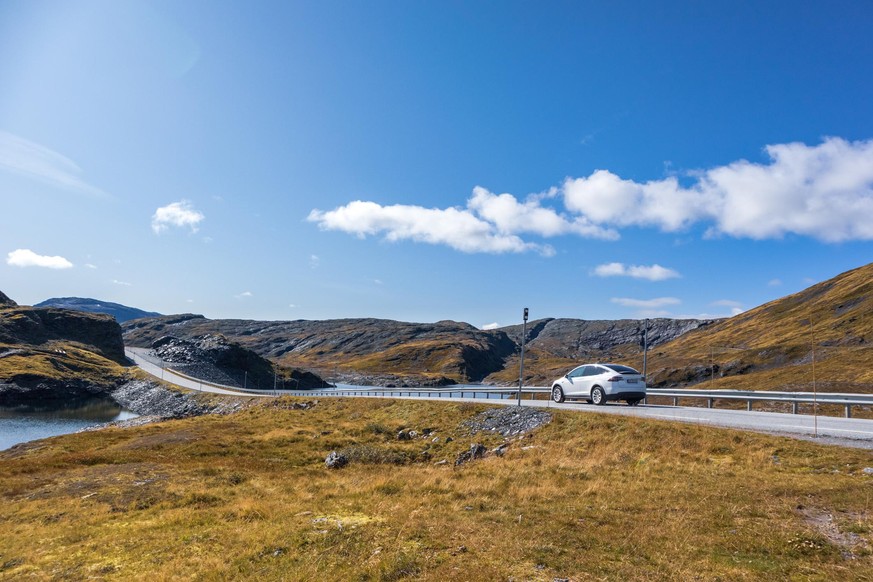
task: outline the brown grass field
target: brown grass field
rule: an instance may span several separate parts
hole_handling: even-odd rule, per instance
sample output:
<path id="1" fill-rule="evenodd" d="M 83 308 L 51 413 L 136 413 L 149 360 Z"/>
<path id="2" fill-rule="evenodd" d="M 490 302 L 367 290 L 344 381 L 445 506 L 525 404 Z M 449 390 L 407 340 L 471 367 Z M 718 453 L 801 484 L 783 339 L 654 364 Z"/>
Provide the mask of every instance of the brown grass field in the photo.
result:
<path id="1" fill-rule="evenodd" d="M 504 580 L 873 580 L 873 477 L 863 470 L 873 466 L 873 453 L 751 433 L 558 410 L 552 422 L 523 438 L 510 441 L 509 451 L 454 468 L 453 459 L 475 441 L 492 448 L 504 440 L 498 435 L 471 435 L 458 424 L 485 409 L 485 405 L 365 399 L 324 399 L 308 410 L 291 409 L 292 398 L 257 403 L 234 415 L 197 417 L 126 429 L 113 428 L 49 439 L 0 451 L 0 580 Z M 341 470 L 326 469 L 323 460 L 331 450 L 345 450 L 354 461 Z M 432 436 L 399 442 L 395 436 L 400 427 L 434 429 Z"/>

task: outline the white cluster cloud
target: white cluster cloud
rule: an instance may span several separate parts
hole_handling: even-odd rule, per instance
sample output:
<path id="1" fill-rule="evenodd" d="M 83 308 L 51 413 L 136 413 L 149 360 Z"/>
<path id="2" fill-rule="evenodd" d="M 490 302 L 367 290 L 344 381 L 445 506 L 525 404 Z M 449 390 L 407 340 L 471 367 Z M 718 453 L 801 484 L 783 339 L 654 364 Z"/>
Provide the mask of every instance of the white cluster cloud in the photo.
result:
<path id="1" fill-rule="evenodd" d="M 40 267 L 54 269 L 65 269 L 72 268 L 73 264 L 68 260 L 61 256 L 54 256 L 40 255 L 29 249 L 17 249 L 8 253 L 6 261 L 8 265 L 18 267 Z"/>
<path id="2" fill-rule="evenodd" d="M 151 225 L 153 231 L 158 235 L 171 227 L 190 227 L 192 232 L 197 232 L 199 223 L 205 219 L 205 216 L 194 208 L 190 201 L 182 200 L 158 208 L 153 215 Z"/>
<path id="3" fill-rule="evenodd" d="M 234 298 L 239 299 L 244 299 L 249 298 L 253 296 L 253 293 L 250 291 L 245 291 L 241 293 L 234 296 Z"/>
<path id="4" fill-rule="evenodd" d="M 103 198 L 106 194 L 99 189 L 85 182 L 80 176 L 82 171 L 77 164 L 68 158 L 44 146 L 4 131 L 0 131 L 0 168 L 13 173 L 37 180 L 55 187 Z"/>
<path id="5" fill-rule="evenodd" d="M 496 329 L 500 327 L 498 323 L 497 322 L 494 322 L 483 325 L 481 329 L 484 330 L 492 330 Z"/>
<path id="6" fill-rule="evenodd" d="M 548 238 L 567 234 L 610 241 L 619 238 L 618 227 L 653 227 L 671 233 L 698 224 L 709 225 L 707 234 L 758 239 L 779 238 L 792 233 L 829 242 L 873 239 L 873 147 L 873 140 L 852 142 L 839 138 L 828 138 L 815 147 L 800 143 L 777 144 L 764 147 L 769 163 L 755 163 L 744 160 L 688 174 L 691 183 L 683 186 L 676 176 L 644 182 L 628 181 L 603 168 L 586 177 L 566 178 L 560 188 L 521 201 L 511 194 L 495 194 L 476 186 L 465 207 L 429 208 L 413 205 L 384 205 L 358 200 L 329 211 L 312 210 L 307 219 L 323 229 L 343 231 L 361 237 L 383 235 L 389 241 L 409 240 L 447 246 L 466 253 L 515 253 L 535 251 L 549 257 L 556 252 L 550 245 L 527 241 L 519 235 L 531 235 Z M 642 278 L 667 277 L 666 270 L 633 275 L 629 270 L 622 275 Z M 563 201 L 564 211 L 551 207 Z"/>
<path id="7" fill-rule="evenodd" d="M 373 202 L 355 201 L 327 212 L 313 210 L 308 217 L 308 221 L 317 222 L 322 229 L 343 231 L 363 238 L 369 235 L 384 234 L 387 241 L 409 240 L 447 246 L 463 252 L 472 253 L 481 252 L 492 253 L 523 252 L 529 250 L 538 250 L 544 254 L 553 254 L 551 247 L 526 242 L 515 235 L 498 231 L 495 225 L 478 217 L 471 211 L 457 208 L 437 209 L 411 205 L 399 205 L 383 206 Z"/>
<path id="8" fill-rule="evenodd" d="M 868 217 L 873 215 L 873 140 L 852 142 L 837 138 L 829 138 L 816 147 L 797 143 L 771 145 L 764 148 L 771 163 L 759 164 L 743 160 L 692 174 L 696 181 L 689 187 L 682 187 L 675 177 L 641 183 L 622 179 L 606 170 L 599 170 L 586 178 L 567 179 L 563 186 L 566 207 L 598 223 L 616 226 L 654 226 L 666 231 L 675 231 L 698 222 L 711 222 L 710 234 L 757 239 L 778 238 L 788 234 L 808 236 L 829 242 L 873 239 L 873 223 Z"/>
<path id="9" fill-rule="evenodd" d="M 617 262 L 597 266 L 594 270 L 593 274 L 600 277 L 622 276 L 657 281 L 680 277 L 680 274 L 675 270 L 663 267 L 657 264 L 649 266 L 635 265 L 627 265 Z"/>

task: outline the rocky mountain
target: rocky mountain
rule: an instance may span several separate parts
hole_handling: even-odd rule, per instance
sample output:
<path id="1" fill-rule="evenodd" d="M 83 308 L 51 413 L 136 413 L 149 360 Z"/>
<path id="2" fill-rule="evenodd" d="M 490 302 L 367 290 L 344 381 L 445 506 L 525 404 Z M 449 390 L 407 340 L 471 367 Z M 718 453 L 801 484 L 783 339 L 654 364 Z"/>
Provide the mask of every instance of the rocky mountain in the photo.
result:
<path id="1" fill-rule="evenodd" d="M 116 303 L 98 300 L 90 298 L 66 297 L 61 298 L 50 298 L 34 306 L 37 307 L 52 307 L 94 313 L 101 313 L 110 315 L 114 317 L 119 324 L 129 320 L 138 318 L 159 316 L 161 314 L 154 312 L 150 312 Z"/>
<path id="2" fill-rule="evenodd" d="M 145 347 L 164 335 L 185 339 L 211 334 L 220 334 L 282 365 L 307 367 L 330 379 L 354 383 L 433 385 L 478 381 L 510 383 L 517 380 L 517 355 L 520 350 L 521 325 L 486 331 L 460 322 L 412 323 L 378 319 L 348 319 L 317 321 L 288 321 L 210 320 L 198 315 L 184 314 L 127 322 L 123 327 L 127 344 Z M 530 323 L 527 332 L 527 353 L 531 381 L 546 381 L 558 370 L 571 366 L 580 359 L 606 359 L 640 351 L 641 322 L 632 320 L 612 321 L 589 321 L 565 319 L 545 319 Z M 711 321 L 650 320 L 650 340 L 659 344 Z"/>
<path id="3" fill-rule="evenodd" d="M 696 385 L 713 388 L 812 391 L 814 386 L 817 390 L 836 392 L 873 392 L 873 280 L 873 262 L 810 287 L 802 291 L 765 304 L 736 316 L 687 333 L 649 352 L 648 367 L 650 382 L 657 386 Z M 635 357 L 631 361 L 639 365 L 642 359 Z"/>
<path id="4" fill-rule="evenodd" d="M 53 399 L 66 399 L 104 393 L 114 387 L 124 374 L 124 348 L 119 324 L 111 316 L 59 309 L 19 306 L 0 292 L 0 392 L 0 404 Z"/>

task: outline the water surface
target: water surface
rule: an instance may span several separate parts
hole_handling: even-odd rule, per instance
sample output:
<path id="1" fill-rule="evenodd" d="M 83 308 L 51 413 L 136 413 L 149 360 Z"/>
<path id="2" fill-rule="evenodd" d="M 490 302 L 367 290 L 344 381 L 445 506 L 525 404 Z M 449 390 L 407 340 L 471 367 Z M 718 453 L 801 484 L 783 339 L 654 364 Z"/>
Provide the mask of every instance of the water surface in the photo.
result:
<path id="1" fill-rule="evenodd" d="M 133 418 L 139 415 L 123 408 L 110 399 L 90 399 L 76 401 L 50 406 L 30 406 L 0 407 L 0 450 L 4 450 L 18 443 L 75 432 L 84 428 L 119 420 Z"/>

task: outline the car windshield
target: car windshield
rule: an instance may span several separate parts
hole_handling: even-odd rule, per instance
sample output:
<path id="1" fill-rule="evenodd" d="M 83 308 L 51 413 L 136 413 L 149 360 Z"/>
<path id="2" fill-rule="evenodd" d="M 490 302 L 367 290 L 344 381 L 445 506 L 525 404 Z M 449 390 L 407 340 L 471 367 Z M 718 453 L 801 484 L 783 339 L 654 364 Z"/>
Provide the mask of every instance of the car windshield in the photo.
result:
<path id="1" fill-rule="evenodd" d="M 626 366 L 614 364 L 605 364 L 605 366 L 618 373 L 623 374 L 640 374 L 637 370 Z"/>

